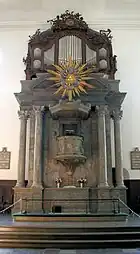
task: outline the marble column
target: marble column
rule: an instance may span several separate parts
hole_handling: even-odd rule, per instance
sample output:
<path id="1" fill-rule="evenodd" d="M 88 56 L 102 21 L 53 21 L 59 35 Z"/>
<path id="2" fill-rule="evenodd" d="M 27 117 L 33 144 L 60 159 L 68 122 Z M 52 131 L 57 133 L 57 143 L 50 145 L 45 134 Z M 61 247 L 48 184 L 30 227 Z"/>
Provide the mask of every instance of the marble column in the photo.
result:
<path id="1" fill-rule="evenodd" d="M 35 117 L 35 133 L 34 150 L 34 165 L 33 176 L 33 180 L 32 187 L 41 188 L 42 188 L 42 181 L 41 162 L 42 142 L 42 110 L 45 108 L 41 106 L 34 106 L 33 109 L 34 109 Z"/>
<path id="2" fill-rule="evenodd" d="M 26 140 L 27 126 L 28 112 L 23 110 L 19 111 L 18 112 L 19 117 L 20 121 L 20 133 L 19 150 L 18 167 L 18 173 L 16 187 L 25 187 L 25 170 L 26 154 Z"/>
<path id="3" fill-rule="evenodd" d="M 34 160 L 34 148 L 35 132 L 35 117 L 34 110 L 31 110 L 29 116 L 30 125 L 29 128 L 29 157 L 28 172 L 28 187 L 32 187 L 31 186 L 33 182 L 33 176 Z"/>
<path id="4" fill-rule="evenodd" d="M 110 112 L 109 108 L 106 108 L 105 122 L 106 128 L 106 147 L 107 163 L 107 180 L 110 187 L 114 186 L 113 185 L 112 180 L 112 155 L 111 140 L 111 119 Z"/>
<path id="5" fill-rule="evenodd" d="M 125 187 L 123 181 L 123 175 L 122 160 L 122 156 L 121 139 L 121 135 L 120 124 L 120 120 L 122 116 L 122 111 L 119 109 L 114 109 L 112 113 L 112 117 L 114 121 L 114 137 L 115 153 L 115 164 L 116 180 L 116 187 Z"/>
<path id="6" fill-rule="evenodd" d="M 105 123 L 105 119 L 106 107 L 104 106 L 97 106 L 96 108 L 98 116 L 98 138 L 99 156 L 99 168 L 98 183 L 98 187 L 108 187 L 107 178 L 107 168 L 106 151 L 106 134 Z"/>

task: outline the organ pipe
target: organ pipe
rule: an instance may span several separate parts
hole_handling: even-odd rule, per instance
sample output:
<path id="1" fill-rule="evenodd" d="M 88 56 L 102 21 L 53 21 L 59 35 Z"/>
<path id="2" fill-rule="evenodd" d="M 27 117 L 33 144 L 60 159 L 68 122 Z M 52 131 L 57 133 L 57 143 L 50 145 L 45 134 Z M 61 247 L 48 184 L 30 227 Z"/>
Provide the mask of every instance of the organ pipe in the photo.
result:
<path id="1" fill-rule="evenodd" d="M 59 42 L 59 62 L 63 62 L 67 61 L 70 56 L 72 57 L 72 60 L 76 61 L 80 61 L 81 63 L 82 59 L 82 54 L 81 39 L 78 38 L 78 37 L 71 35 L 73 36 L 66 36 L 60 39 Z"/>

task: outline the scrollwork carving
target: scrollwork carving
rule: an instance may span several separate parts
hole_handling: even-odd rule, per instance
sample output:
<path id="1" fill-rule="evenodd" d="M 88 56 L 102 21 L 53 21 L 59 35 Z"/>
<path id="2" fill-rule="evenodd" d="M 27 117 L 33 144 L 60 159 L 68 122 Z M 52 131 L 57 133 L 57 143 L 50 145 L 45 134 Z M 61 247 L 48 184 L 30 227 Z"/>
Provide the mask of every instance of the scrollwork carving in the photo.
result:
<path id="1" fill-rule="evenodd" d="M 75 13 L 74 15 L 74 11 L 70 12 L 67 9 L 64 14 L 59 15 L 54 19 L 49 20 L 46 22 L 48 22 L 53 26 L 50 28 L 54 31 L 62 30 L 67 29 L 75 29 L 82 30 L 86 31 L 88 27 L 87 23 L 84 21 L 82 15 L 79 13 Z"/>
<path id="2" fill-rule="evenodd" d="M 107 40 L 111 41 L 113 37 L 112 38 L 111 31 L 112 30 L 108 29 L 106 30 L 100 30 L 100 34 L 102 38 L 106 41 L 109 41 Z"/>
<path id="3" fill-rule="evenodd" d="M 139 147 L 135 147 L 134 150 L 135 152 L 139 152 Z"/>
<path id="4" fill-rule="evenodd" d="M 113 56 L 111 56 L 110 59 L 110 67 L 112 71 L 112 72 L 114 75 L 117 70 L 117 59 L 116 61 L 117 56 L 115 55 Z"/>
<path id="5" fill-rule="evenodd" d="M 37 40 L 37 37 L 39 40 L 40 34 L 41 34 L 40 29 L 37 29 L 35 33 L 36 34 L 31 35 L 33 36 L 29 35 L 29 42 L 32 42 L 33 40 Z"/>

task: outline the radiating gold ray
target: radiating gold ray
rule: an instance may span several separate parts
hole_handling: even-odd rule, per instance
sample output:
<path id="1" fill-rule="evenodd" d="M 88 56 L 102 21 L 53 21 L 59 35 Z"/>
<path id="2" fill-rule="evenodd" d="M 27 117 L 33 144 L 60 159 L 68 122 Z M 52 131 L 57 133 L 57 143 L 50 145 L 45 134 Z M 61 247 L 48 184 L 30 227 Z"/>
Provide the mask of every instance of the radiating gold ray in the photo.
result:
<path id="1" fill-rule="evenodd" d="M 72 89 L 72 93 L 74 97 L 76 96 L 75 92 L 75 88 L 73 91 Z"/>
<path id="2" fill-rule="evenodd" d="M 56 87 L 61 85 L 59 81 L 58 83 L 56 83 L 50 86 L 52 87 Z"/>
<path id="3" fill-rule="evenodd" d="M 85 76 L 80 78 L 83 80 L 90 80 L 94 78 L 92 77 L 87 77 Z"/>
<path id="4" fill-rule="evenodd" d="M 62 89 L 63 91 L 63 86 L 60 86 L 54 94 L 58 94 Z"/>
<path id="5" fill-rule="evenodd" d="M 79 91 L 79 95 L 80 97 L 81 90 L 79 89 L 79 85 L 77 88 L 78 93 Z"/>
<path id="6" fill-rule="evenodd" d="M 69 56 L 69 58 L 67 62 L 67 66 L 69 67 L 73 66 L 73 61 L 71 56 Z"/>
<path id="7" fill-rule="evenodd" d="M 62 92 L 62 97 L 66 95 L 67 89 L 64 89 L 63 94 Z"/>
<path id="8" fill-rule="evenodd" d="M 61 76 L 60 73 L 57 72 L 49 69 L 48 68 L 47 72 L 56 76 L 60 77 Z"/>
<path id="9" fill-rule="evenodd" d="M 84 64 L 78 68 L 78 73 L 79 73 L 84 69 L 87 64 L 86 63 Z"/>
<path id="10" fill-rule="evenodd" d="M 66 68 L 64 65 L 65 64 L 59 64 L 59 65 L 62 69 L 63 72 Z"/>
<path id="11" fill-rule="evenodd" d="M 85 89 L 81 86 L 79 84 L 78 88 L 79 90 L 85 93 L 87 93 Z"/>
<path id="12" fill-rule="evenodd" d="M 59 65 L 53 64 L 53 65 L 59 72 L 63 71 L 63 67 L 62 69 L 61 65 Z"/>
<path id="13" fill-rule="evenodd" d="M 81 71 L 80 74 L 82 75 L 86 75 L 92 72 L 92 69 L 88 69 L 84 71 Z"/>
<path id="14" fill-rule="evenodd" d="M 68 90 L 68 96 L 70 102 L 72 99 L 72 90 Z"/>
<path id="15" fill-rule="evenodd" d="M 83 81 L 82 81 L 79 83 L 89 88 L 93 88 L 94 86 L 87 83 Z"/>
<path id="16" fill-rule="evenodd" d="M 60 78 L 58 77 L 49 77 L 48 80 L 56 81 L 60 81 Z"/>
<path id="17" fill-rule="evenodd" d="M 52 65 L 55 67 L 56 71 L 52 70 L 47 70 L 48 72 L 49 73 L 53 75 L 53 77 L 49 77 L 48 80 L 51 80 L 55 82 L 51 87 L 57 86 L 57 90 L 54 94 L 62 93 L 61 94 L 62 98 L 63 97 L 66 95 L 68 96 L 68 100 L 71 101 L 73 97 L 78 96 L 80 96 L 81 91 L 82 92 L 87 93 L 86 89 L 84 88 L 93 88 L 94 86 L 87 83 L 86 80 L 89 80 L 94 78 L 89 76 L 93 69 L 92 68 L 88 69 L 84 69 L 87 65 L 87 63 L 80 65 L 82 64 L 72 59 L 72 57 L 70 56 L 67 61 L 58 65 L 54 64 Z M 73 73 L 72 71 L 71 73 L 69 68 L 73 68 Z M 65 76 L 64 74 L 65 72 Z"/>
<path id="18" fill-rule="evenodd" d="M 60 67 L 64 69 L 62 70 L 66 70 L 67 68 L 67 63 L 64 63 L 64 62 L 60 64 Z"/>
<path id="19" fill-rule="evenodd" d="M 75 91 L 78 96 L 80 96 L 80 94 L 77 88 L 75 88 Z"/>
<path id="20" fill-rule="evenodd" d="M 75 69 L 77 69 L 80 65 L 80 63 L 78 61 L 75 65 Z"/>

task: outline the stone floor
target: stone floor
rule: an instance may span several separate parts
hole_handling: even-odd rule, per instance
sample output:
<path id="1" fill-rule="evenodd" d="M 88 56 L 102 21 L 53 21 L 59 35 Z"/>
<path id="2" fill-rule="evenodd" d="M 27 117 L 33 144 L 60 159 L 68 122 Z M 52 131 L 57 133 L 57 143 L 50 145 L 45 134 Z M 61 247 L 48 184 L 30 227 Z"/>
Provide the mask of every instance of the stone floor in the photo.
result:
<path id="1" fill-rule="evenodd" d="M 37 250 L 21 249 L 23 250 L 17 249 L 0 249 L 0 254 L 140 254 L 140 249 L 100 249 L 82 250 L 63 250 L 53 249 Z"/>

